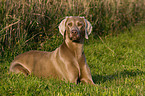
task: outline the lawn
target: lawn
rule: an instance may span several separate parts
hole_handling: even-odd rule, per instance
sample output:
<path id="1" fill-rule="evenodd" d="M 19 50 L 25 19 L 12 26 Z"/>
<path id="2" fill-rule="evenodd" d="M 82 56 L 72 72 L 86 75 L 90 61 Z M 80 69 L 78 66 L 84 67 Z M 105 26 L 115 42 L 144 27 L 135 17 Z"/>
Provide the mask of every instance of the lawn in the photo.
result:
<path id="1" fill-rule="evenodd" d="M 87 60 L 87 62 L 90 67 L 93 79 L 96 85 L 96 86 L 87 85 L 81 84 L 81 83 L 77 85 L 72 83 L 65 83 L 64 81 L 60 81 L 55 79 L 37 78 L 37 77 L 31 75 L 26 77 L 20 74 L 9 74 L 8 72 L 10 64 L 10 63 L 13 59 L 13 57 L 7 56 L 6 55 L 4 60 L 3 58 L 1 65 L 0 63 L 0 95 L 2 96 L 7 95 L 5 96 L 16 95 L 14 96 L 23 95 L 28 95 L 28 96 L 32 95 L 37 96 L 37 95 L 50 96 L 66 96 L 103 96 L 126 96 L 124 95 L 131 96 L 141 96 L 145 95 L 145 64 L 145 28 L 145 24 L 139 24 L 136 26 L 129 29 L 131 29 L 121 33 L 114 36 L 109 35 L 105 37 L 100 36 L 96 37 L 95 38 L 92 34 L 89 39 L 85 41 L 84 50 Z M 52 47 L 50 43 L 46 48 Z M 54 46 L 58 46 L 57 43 L 54 43 Z M 11 54 L 11 51 L 6 53 Z M 52 42 L 56 42 L 54 39 Z M 45 46 L 48 44 L 44 44 Z M 21 53 L 23 52 L 18 52 Z"/>

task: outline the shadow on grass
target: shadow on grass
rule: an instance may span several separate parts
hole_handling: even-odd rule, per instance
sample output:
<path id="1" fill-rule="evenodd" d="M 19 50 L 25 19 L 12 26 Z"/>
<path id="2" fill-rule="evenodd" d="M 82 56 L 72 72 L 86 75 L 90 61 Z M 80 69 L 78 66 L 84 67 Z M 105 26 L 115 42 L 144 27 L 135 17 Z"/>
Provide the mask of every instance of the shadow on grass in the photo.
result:
<path id="1" fill-rule="evenodd" d="M 111 75 L 93 75 L 92 77 L 95 84 L 98 84 L 103 83 L 107 81 L 110 81 L 114 79 L 125 78 L 130 77 L 134 77 L 140 75 L 145 75 L 145 72 L 144 71 L 140 71 L 139 69 L 135 70 L 124 70 L 120 72 L 117 72 Z"/>

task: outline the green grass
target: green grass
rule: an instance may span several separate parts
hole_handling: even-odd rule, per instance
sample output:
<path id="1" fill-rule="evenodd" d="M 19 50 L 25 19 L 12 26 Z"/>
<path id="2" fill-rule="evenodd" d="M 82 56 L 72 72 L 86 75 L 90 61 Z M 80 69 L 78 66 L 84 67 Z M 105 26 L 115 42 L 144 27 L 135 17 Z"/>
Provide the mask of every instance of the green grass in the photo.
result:
<path id="1" fill-rule="evenodd" d="M 55 96 L 111 96 L 141 96 L 145 95 L 145 60 L 145 24 L 144 24 L 133 27 L 132 27 L 130 31 L 127 31 L 123 33 L 121 33 L 116 36 L 108 36 L 104 37 L 96 38 L 91 35 L 88 41 L 86 39 L 85 43 L 85 47 L 84 49 L 88 64 L 90 67 L 94 82 L 95 82 L 96 86 L 87 85 L 79 84 L 78 85 L 70 83 L 66 83 L 63 81 L 56 80 L 54 79 L 50 79 L 48 80 L 44 78 L 38 78 L 34 76 L 30 76 L 26 77 L 22 75 L 18 74 L 9 74 L 8 72 L 10 64 L 13 58 L 13 57 L 10 56 L 15 56 L 19 53 L 22 53 L 22 51 L 12 55 L 5 55 L 3 61 L 0 65 L 0 95 L 12 96 L 13 95 L 17 96 L 18 95 L 26 95 L 30 96 L 31 95 Z M 52 40 L 45 43 L 42 48 L 37 48 L 40 50 L 54 50 L 63 41 L 59 39 L 55 39 L 58 37 L 53 37 L 56 38 Z M 7 52 L 7 54 L 11 54 L 11 52 Z"/>

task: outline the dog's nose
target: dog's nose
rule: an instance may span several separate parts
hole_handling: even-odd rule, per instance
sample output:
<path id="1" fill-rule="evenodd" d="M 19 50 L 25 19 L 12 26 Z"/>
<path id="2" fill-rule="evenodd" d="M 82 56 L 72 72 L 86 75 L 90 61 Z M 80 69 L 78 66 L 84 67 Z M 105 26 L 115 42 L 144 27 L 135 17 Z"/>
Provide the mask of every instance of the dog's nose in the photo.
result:
<path id="1" fill-rule="evenodd" d="M 70 32 L 74 35 L 77 35 L 78 34 L 77 30 L 73 30 Z"/>

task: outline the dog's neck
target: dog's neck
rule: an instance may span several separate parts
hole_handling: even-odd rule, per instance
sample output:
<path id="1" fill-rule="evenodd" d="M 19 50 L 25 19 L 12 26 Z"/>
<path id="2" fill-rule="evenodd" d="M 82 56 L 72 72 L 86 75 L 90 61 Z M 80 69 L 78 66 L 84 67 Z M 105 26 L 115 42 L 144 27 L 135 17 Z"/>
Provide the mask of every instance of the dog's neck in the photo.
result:
<path id="1" fill-rule="evenodd" d="M 72 39 L 71 41 L 67 35 L 66 38 L 65 37 L 64 42 L 67 47 L 74 55 L 77 59 L 81 58 L 81 57 L 83 53 L 83 47 L 84 39 L 79 42 L 77 42 L 77 43 L 72 41 Z"/>

